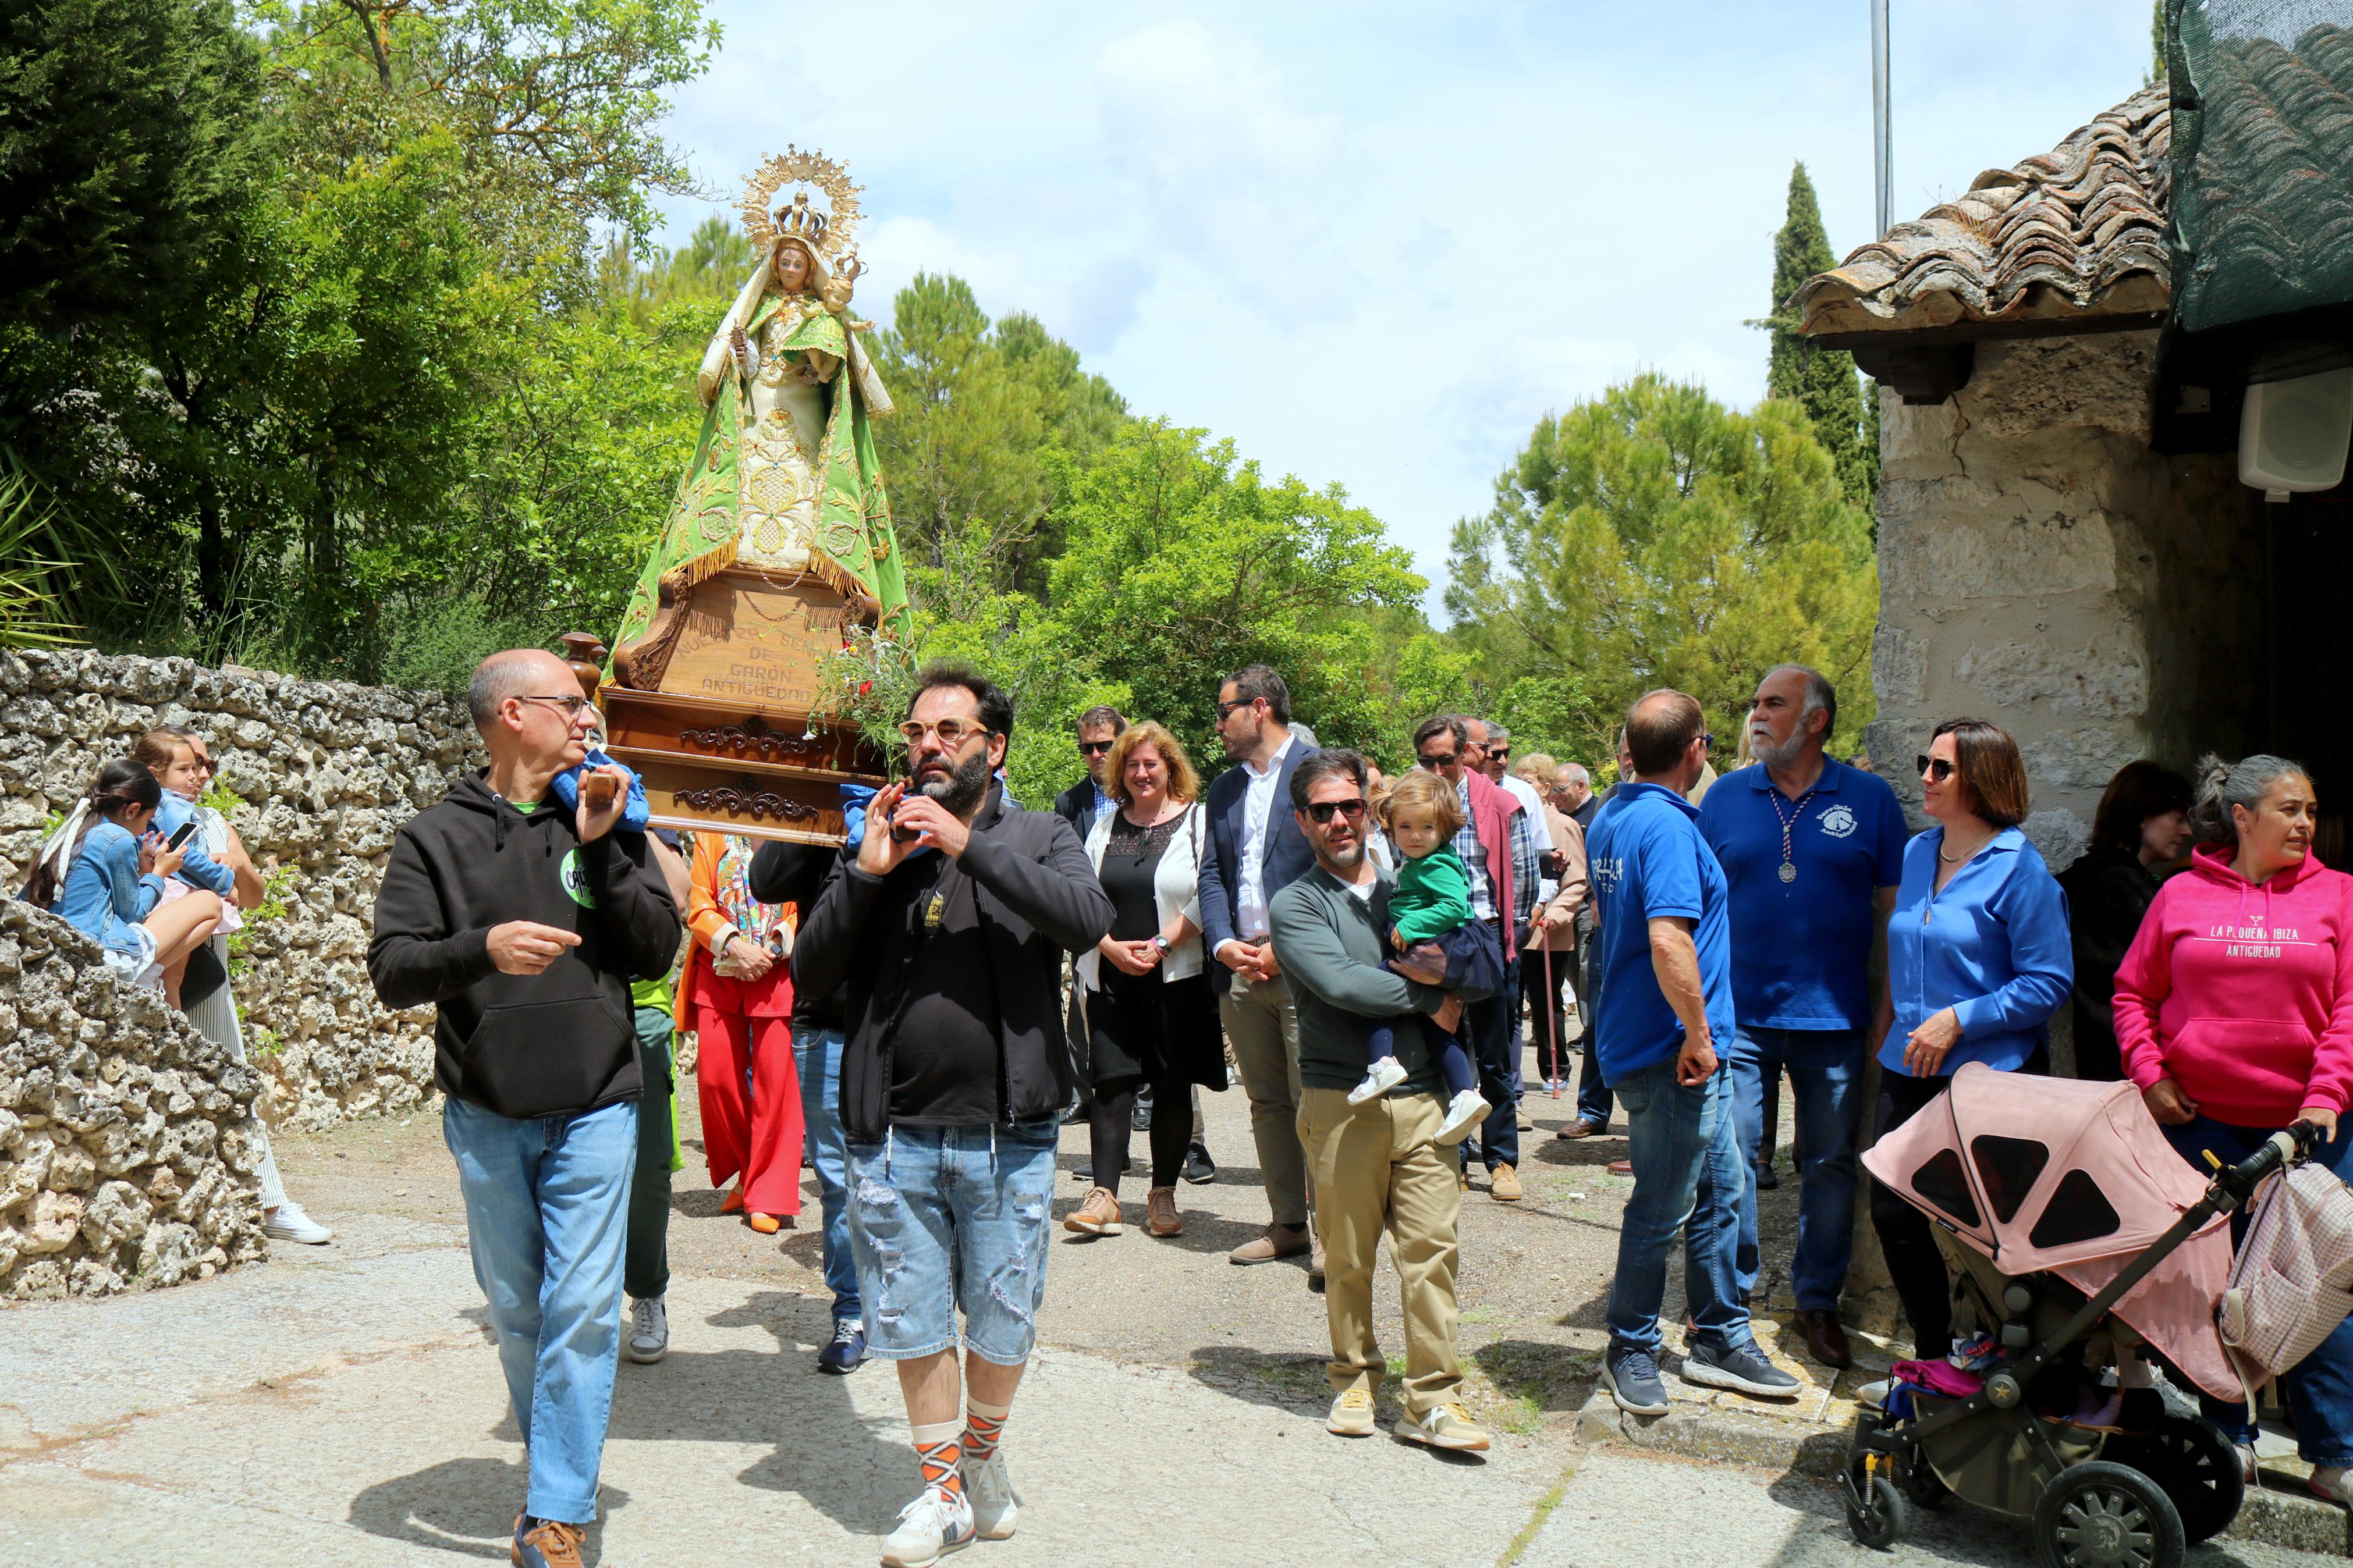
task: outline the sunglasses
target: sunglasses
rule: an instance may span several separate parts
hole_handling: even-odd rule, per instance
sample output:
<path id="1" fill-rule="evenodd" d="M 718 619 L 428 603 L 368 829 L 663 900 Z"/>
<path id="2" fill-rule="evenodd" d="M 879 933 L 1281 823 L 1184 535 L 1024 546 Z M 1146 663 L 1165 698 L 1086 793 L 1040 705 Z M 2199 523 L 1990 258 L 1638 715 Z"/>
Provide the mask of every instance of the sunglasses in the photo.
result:
<path id="1" fill-rule="evenodd" d="M 1083 757 L 1092 757 L 1108 753 L 1116 742 L 1078 742 L 1078 749 Z"/>
<path id="2" fill-rule="evenodd" d="M 1216 715 L 1218 721 L 1221 723 L 1224 719 L 1239 709 L 1250 707 L 1260 699 L 1250 698 L 1216 703 Z"/>
<path id="3" fill-rule="evenodd" d="M 1304 809 L 1311 819 L 1319 825 L 1328 825 L 1335 815 L 1343 815 L 1352 821 L 1362 817 L 1367 808 L 1367 801 L 1361 796 L 1349 799 L 1312 803 Z"/>
<path id="4" fill-rule="evenodd" d="M 1459 761 L 1460 752 L 1450 752 L 1445 754 L 1429 753 L 1418 753 L 1417 760 L 1420 765 L 1432 771 L 1437 771 L 1452 765 Z"/>
<path id="5" fill-rule="evenodd" d="M 1915 770 L 1935 782 L 1943 783 L 1949 779 L 1955 772 L 1955 763 L 1949 761 L 1923 754 L 1915 756 Z"/>
<path id="6" fill-rule="evenodd" d="M 1491 747 L 1487 750 L 1490 761 L 1508 761 L 1511 754 L 1510 749 L 1506 747 Z"/>

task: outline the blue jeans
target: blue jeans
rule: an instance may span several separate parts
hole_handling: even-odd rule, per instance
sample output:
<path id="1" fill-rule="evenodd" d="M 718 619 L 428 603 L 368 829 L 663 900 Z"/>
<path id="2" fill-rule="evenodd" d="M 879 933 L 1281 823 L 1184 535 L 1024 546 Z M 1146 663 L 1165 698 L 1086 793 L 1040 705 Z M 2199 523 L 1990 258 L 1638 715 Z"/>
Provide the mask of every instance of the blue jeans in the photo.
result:
<path id="1" fill-rule="evenodd" d="M 895 1126 L 882 1143 L 849 1143 L 849 1224 L 871 1355 L 888 1360 L 918 1359 L 962 1345 L 985 1361 L 1006 1367 L 1023 1364 L 1036 1345 L 1035 1314 L 1043 1299 L 1046 1246 L 1060 1118 L 1057 1114 L 1009 1127 Z M 959 1308 L 965 1318 L 960 1335 L 955 1320 Z"/>
<path id="2" fill-rule="evenodd" d="M 1800 1190 L 1798 1238 L 1789 1275 L 1799 1310 L 1836 1311 L 1851 1258 L 1857 1186 L 1857 1160 L 1865 1030 L 1805 1030 L 1742 1027 L 1733 1038 L 1730 1056 L 1739 1148 L 1768 1158 L 1772 1131 L 1762 1126 L 1766 1087 L 1787 1067 L 1794 1087 Z M 1749 1299 L 1760 1267 L 1757 1188 L 1751 1170 L 1739 1200 L 1738 1290 L 1743 1300 Z"/>
<path id="3" fill-rule="evenodd" d="M 1752 1342 L 1747 1310 L 1739 1302 L 1736 1279 L 1738 1193 L 1746 1170 L 1736 1138 L 1730 1071 L 1721 1067 L 1704 1085 L 1688 1089 L 1677 1083 L 1672 1058 L 1624 1077 L 1612 1086 L 1627 1112 L 1635 1187 L 1623 1213 L 1617 1266 L 1607 1310 L 1612 1347 L 1656 1352 L 1662 1340 L 1658 1320 L 1664 1291 L 1668 1252 L 1679 1229 L 1685 1233 L 1686 1295 L 1695 1333 L 1717 1349 L 1736 1348 Z"/>
<path id="4" fill-rule="evenodd" d="M 1578 955 L 1586 982 L 1580 998 L 1586 1031 L 1583 1040 L 1584 1060 L 1577 1089 L 1577 1117 L 1597 1131 L 1606 1129 L 1612 1111 L 1612 1093 L 1603 1078 L 1599 1053 L 1599 1022 L 1601 1005 L 1602 965 L 1599 961 L 1599 935 L 1598 930 L 1581 937 Z"/>
<path id="5" fill-rule="evenodd" d="M 617 1361 L 628 1202 L 637 1150 L 638 1102 L 629 1100 L 588 1112 L 515 1121 L 453 1098 L 445 1101 L 444 1133 L 460 1176 L 476 1278 L 485 1295 L 517 1425 L 529 1454 L 528 1514 L 585 1526 L 596 1518 L 597 1483 Z"/>
<path id="6" fill-rule="evenodd" d="M 1507 956 L 1502 984 L 1493 997 L 1466 1004 L 1461 1029 L 1472 1047 L 1482 1095 L 1493 1108 L 1480 1130 L 1478 1157 L 1490 1173 L 1500 1164 L 1519 1165 L 1517 1116 L 1520 1085 L 1520 1040 L 1516 1025 L 1519 1002 L 1518 965 L 1516 956 Z M 1461 1144 L 1467 1164 L 1472 1141 Z"/>
<path id="7" fill-rule="evenodd" d="M 2315 1466 L 2353 1467 L 2353 1319 L 2348 1319 L 2282 1379 L 2295 1425 L 2299 1456 Z M 2227 1164 L 2245 1160 L 2276 1128 L 2241 1128 L 2200 1116 L 2187 1124 L 2162 1129 L 2172 1145 L 2203 1178 L 2211 1173 L 2201 1152 L 2210 1151 Z M 2220 1401 L 2200 1393 L 2200 1405 L 2208 1419 L 2236 1442 L 2253 1442 L 2255 1435 L 2243 1405 Z M 2342 1178 L 2353 1175 L 2353 1127 L 2340 1125 L 2336 1142 L 2317 1144 L 2312 1158 Z M 2231 1217 L 2234 1247 L 2242 1242 L 2252 1215 L 2242 1207 Z"/>
<path id="8" fill-rule="evenodd" d="M 824 1278 L 834 1297 L 833 1316 L 837 1322 L 861 1319 L 860 1294 L 848 1226 L 845 1141 L 839 1112 L 839 1082 L 844 1037 L 835 1029 L 796 1029 L 794 1042 L 807 1148 L 820 1187 Z"/>

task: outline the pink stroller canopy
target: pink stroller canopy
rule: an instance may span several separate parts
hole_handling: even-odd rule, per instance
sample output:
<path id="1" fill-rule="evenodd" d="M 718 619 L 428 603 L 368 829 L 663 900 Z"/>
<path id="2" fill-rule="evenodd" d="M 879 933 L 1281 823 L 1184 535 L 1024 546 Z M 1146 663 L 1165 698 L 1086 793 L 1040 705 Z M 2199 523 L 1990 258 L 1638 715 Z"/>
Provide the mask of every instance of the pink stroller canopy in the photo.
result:
<path id="1" fill-rule="evenodd" d="M 2000 1072 L 1972 1062 L 1957 1071 L 1948 1090 L 1864 1152 L 1863 1164 L 1876 1179 L 1952 1229 L 2008 1277 L 2051 1270 L 2089 1295 L 2108 1282 L 2204 1196 L 2207 1183 L 2174 1152 L 2129 1081 L 2105 1083 Z M 2213 1316 L 2230 1276 L 2232 1255 L 2227 1216 L 2218 1215 L 2122 1299 L 2115 1313 L 2207 1391 L 2225 1400 L 2244 1398 L 2243 1387 L 2223 1351 Z"/>

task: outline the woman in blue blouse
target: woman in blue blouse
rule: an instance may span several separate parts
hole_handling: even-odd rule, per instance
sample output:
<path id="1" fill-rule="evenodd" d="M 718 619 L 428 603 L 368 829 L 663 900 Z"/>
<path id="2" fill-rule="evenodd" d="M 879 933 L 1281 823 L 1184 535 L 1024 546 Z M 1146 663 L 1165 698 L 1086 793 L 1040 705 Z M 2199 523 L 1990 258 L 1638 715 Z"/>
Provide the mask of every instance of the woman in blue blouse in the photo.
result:
<path id="1" fill-rule="evenodd" d="M 2029 811 L 2025 769 L 2012 737 L 1991 722 L 1960 719 L 1939 725 L 1920 766 L 1926 814 L 1937 825 L 1910 840 L 1889 931 L 1888 958 L 1894 1021 L 1877 1052 L 1883 1071 L 1876 1126 L 1883 1137 L 1944 1091 L 1961 1065 L 1978 1061 L 1999 1071 L 2048 1071 L 2048 1020 L 2069 998 L 2073 983 L 2072 943 L 2064 896 L 2039 853 L 2017 828 Z M 1950 1349 L 1950 1286 L 1926 1216 L 1876 1183 L 1870 1202 L 1873 1220 L 1921 1358 L 1943 1357 Z"/>
<path id="2" fill-rule="evenodd" d="M 164 990 L 177 1008 L 176 985 L 166 982 L 163 973 L 211 935 L 220 918 L 221 900 L 211 891 L 195 890 L 168 904 L 163 903 L 164 883 L 182 864 L 184 849 L 170 849 L 151 830 L 163 791 L 150 770 L 127 759 L 108 763 L 59 832 L 45 844 L 25 897 L 46 907 L 99 943 L 108 964 L 132 983 Z"/>

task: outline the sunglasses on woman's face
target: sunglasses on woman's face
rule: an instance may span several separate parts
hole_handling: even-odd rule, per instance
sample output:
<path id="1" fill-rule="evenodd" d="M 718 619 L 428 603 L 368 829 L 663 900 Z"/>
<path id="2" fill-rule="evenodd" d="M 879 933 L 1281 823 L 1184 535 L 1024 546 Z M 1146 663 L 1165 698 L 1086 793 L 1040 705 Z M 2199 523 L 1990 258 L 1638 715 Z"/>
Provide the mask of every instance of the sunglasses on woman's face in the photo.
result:
<path id="1" fill-rule="evenodd" d="M 1307 815 L 1318 825 L 1328 825 L 1335 815 L 1344 815 L 1352 821 L 1361 818 L 1367 808 L 1367 801 L 1361 796 L 1349 799 L 1311 803 L 1306 808 Z"/>
<path id="2" fill-rule="evenodd" d="M 1955 763 L 1945 759 L 1935 758 L 1923 754 L 1915 757 L 1915 770 L 1934 782 L 1944 783 L 1951 777 L 1955 770 Z"/>

